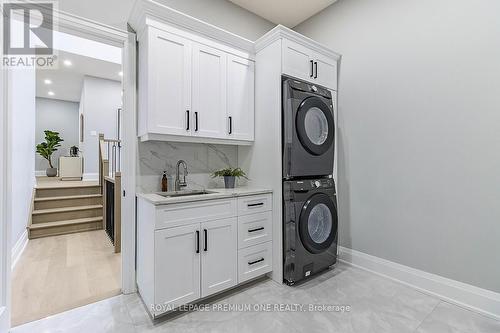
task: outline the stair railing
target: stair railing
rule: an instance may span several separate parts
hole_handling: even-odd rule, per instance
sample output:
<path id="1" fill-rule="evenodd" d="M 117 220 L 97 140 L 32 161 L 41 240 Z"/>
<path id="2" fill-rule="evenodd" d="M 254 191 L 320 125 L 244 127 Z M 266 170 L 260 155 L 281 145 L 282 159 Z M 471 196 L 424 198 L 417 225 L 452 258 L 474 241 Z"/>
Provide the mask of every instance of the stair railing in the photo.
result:
<path id="1" fill-rule="evenodd" d="M 115 248 L 116 253 L 121 252 L 121 162 L 121 140 L 113 139 L 105 139 L 104 134 L 99 134 L 99 183 L 103 199 L 103 227 L 106 231 Z"/>

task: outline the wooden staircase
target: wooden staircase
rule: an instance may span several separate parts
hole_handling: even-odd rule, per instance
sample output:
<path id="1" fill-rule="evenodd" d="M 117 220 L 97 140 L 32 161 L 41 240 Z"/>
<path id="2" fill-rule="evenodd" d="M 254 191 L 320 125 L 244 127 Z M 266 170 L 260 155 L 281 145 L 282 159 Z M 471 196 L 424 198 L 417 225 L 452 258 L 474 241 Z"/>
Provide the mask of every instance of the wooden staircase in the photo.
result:
<path id="1" fill-rule="evenodd" d="M 31 222 L 28 228 L 28 234 L 30 239 L 85 231 L 103 229 L 103 208 L 101 190 L 100 185 L 92 183 L 88 185 L 80 182 L 74 186 L 69 186 L 66 184 L 60 186 L 42 187 L 36 187 L 35 192 L 34 205 Z"/>

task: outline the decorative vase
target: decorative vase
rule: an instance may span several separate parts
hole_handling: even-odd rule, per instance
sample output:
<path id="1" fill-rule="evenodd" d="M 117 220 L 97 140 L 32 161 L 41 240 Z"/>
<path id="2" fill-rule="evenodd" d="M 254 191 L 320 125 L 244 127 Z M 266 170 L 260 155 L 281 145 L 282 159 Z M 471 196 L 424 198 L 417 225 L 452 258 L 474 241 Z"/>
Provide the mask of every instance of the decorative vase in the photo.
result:
<path id="1" fill-rule="evenodd" d="M 57 168 L 48 168 L 47 167 L 46 172 L 47 177 L 56 177 L 57 175 Z"/>
<path id="2" fill-rule="evenodd" d="M 224 176 L 224 178 L 225 188 L 230 189 L 235 187 L 235 176 Z"/>

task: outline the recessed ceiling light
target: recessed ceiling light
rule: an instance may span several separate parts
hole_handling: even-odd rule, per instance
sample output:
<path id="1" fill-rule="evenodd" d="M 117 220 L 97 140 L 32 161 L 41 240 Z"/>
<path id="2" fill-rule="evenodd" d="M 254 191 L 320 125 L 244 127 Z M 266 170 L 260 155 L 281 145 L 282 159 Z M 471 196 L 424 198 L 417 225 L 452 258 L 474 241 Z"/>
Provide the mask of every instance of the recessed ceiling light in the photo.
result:
<path id="1" fill-rule="evenodd" d="M 56 94 L 52 91 L 49 91 L 48 94 L 49 96 L 53 96 Z"/>
<path id="2" fill-rule="evenodd" d="M 52 80 L 48 79 L 46 79 L 45 78 L 44 83 L 48 85 L 52 84 Z"/>
<path id="3" fill-rule="evenodd" d="M 64 60 L 63 63 L 65 66 L 72 66 L 72 62 L 69 60 Z"/>
<path id="4" fill-rule="evenodd" d="M 121 70 L 118 74 L 119 76 L 123 76 L 123 72 Z"/>

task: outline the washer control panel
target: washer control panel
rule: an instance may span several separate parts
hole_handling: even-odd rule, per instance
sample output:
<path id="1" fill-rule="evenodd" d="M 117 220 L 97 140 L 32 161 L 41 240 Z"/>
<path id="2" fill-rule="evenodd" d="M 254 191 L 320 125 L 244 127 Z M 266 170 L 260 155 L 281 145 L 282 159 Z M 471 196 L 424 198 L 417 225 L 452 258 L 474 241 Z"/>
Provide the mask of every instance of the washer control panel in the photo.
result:
<path id="1" fill-rule="evenodd" d="M 331 178 L 323 178 L 321 179 L 316 179 L 298 180 L 291 182 L 291 189 L 295 191 L 307 191 L 317 189 L 325 189 L 334 188 L 335 186 L 334 180 Z"/>

